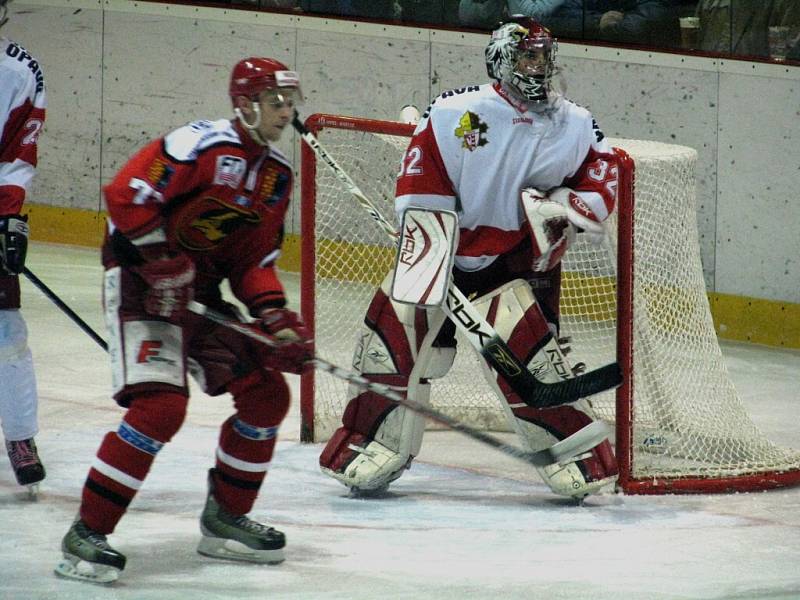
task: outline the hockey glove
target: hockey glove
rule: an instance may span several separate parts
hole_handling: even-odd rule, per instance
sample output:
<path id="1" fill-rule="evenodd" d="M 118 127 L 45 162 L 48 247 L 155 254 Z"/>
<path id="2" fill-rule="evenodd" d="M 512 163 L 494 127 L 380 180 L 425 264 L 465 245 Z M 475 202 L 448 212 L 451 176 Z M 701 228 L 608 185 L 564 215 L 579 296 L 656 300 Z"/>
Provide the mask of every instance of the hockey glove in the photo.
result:
<path id="1" fill-rule="evenodd" d="M 27 250 L 29 229 L 27 223 L 27 216 L 15 215 L 0 216 L 0 274 L 11 275 L 20 275 L 23 271 Z"/>
<path id="2" fill-rule="evenodd" d="M 533 270 L 539 272 L 545 272 L 554 268 L 560 261 L 563 255 L 574 240 L 575 230 L 567 217 L 567 210 L 559 203 L 550 201 L 546 195 L 536 189 L 531 188 L 522 190 L 521 200 L 530 230 L 533 249 Z"/>
<path id="3" fill-rule="evenodd" d="M 195 276 L 195 266 L 191 259 L 184 254 L 169 254 L 164 246 L 163 251 L 151 249 L 141 252 L 147 259 L 144 263 L 138 266 L 132 267 L 132 271 L 139 275 L 148 286 L 144 300 L 144 309 L 148 314 L 165 318 L 178 322 L 182 321 L 188 302 L 193 298 L 193 287 Z"/>
<path id="4" fill-rule="evenodd" d="M 310 362 L 313 358 L 313 346 L 310 333 L 298 315 L 294 312 L 284 308 L 269 308 L 261 312 L 260 329 L 269 335 L 276 345 L 267 349 L 265 356 L 265 366 L 279 371 L 300 374 L 310 368 Z"/>
<path id="5" fill-rule="evenodd" d="M 605 231 L 599 219 L 580 195 L 568 187 L 561 187 L 553 189 L 549 194 L 549 199 L 560 204 L 566 209 L 566 215 L 569 221 L 586 240 L 595 245 L 601 244 L 605 236 Z"/>

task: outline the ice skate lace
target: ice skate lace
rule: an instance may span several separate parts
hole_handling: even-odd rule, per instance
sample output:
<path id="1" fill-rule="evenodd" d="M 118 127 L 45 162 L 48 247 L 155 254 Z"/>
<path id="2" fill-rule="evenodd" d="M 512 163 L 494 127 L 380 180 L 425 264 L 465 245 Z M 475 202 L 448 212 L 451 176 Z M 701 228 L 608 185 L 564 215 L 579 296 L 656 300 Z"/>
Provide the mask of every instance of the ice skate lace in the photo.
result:
<path id="1" fill-rule="evenodd" d="M 38 459 L 35 448 L 29 440 L 6 442 L 6 446 L 11 462 L 16 469 L 33 465 L 38 464 Z"/>
<path id="2" fill-rule="evenodd" d="M 103 534 L 96 532 L 81 524 L 79 524 L 77 528 L 77 532 L 80 538 L 88 542 L 99 549 L 104 550 L 112 550 L 107 541 L 107 536 Z"/>
<path id="3" fill-rule="evenodd" d="M 252 520 L 245 516 L 239 516 L 234 520 L 234 524 L 238 527 L 250 533 L 261 535 L 268 534 L 274 530 L 274 529 Z"/>

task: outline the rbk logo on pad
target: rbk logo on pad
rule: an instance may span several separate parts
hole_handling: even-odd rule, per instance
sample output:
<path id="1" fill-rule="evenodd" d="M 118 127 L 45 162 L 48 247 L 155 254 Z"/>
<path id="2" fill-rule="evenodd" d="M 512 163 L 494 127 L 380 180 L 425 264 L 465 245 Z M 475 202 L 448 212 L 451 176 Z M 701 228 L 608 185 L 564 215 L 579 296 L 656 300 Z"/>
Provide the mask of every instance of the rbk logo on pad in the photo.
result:
<path id="1" fill-rule="evenodd" d="M 512 376 L 516 376 L 521 372 L 515 363 L 513 357 L 509 356 L 502 346 L 495 344 L 491 344 L 486 347 L 488 352 L 492 355 L 496 363 L 496 365 L 502 368 L 505 374 Z"/>

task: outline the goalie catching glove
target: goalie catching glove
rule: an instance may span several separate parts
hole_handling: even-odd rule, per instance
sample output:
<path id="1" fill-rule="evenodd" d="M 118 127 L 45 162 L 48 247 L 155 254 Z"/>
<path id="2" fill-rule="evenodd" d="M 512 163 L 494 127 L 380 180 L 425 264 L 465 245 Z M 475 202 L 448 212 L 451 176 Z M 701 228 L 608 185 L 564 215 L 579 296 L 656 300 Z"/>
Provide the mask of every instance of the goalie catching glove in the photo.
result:
<path id="1" fill-rule="evenodd" d="M 529 225 L 534 253 L 533 270 L 540 272 L 548 271 L 558 265 L 565 252 L 575 239 L 576 233 L 584 233 L 592 243 L 597 244 L 603 241 L 604 230 L 596 216 L 579 195 L 569 188 L 559 187 L 547 194 L 533 188 L 522 189 L 521 202 Z"/>
<path id="2" fill-rule="evenodd" d="M 0 274 L 17 275 L 23 273 L 27 250 L 29 229 L 27 223 L 27 216 L 15 215 L 0 216 Z"/>
<path id="3" fill-rule="evenodd" d="M 265 361 L 268 367 L 279 371 L 300 374 L 311 367 L 310 362 L 313 358 L 313 346 L 310 333 L 298 315 L 294 312 L 284 308 L 269 308 L 262 311 L 260 315 L 261 319 L 256 325 L 275 342 L 274 346 L 265 347 Z"/>

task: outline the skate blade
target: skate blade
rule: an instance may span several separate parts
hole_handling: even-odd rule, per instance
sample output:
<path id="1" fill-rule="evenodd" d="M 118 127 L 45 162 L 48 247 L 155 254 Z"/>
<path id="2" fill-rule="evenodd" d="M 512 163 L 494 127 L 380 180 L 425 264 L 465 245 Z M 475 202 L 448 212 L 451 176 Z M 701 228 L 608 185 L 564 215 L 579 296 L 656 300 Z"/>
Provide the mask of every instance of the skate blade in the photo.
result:
<path id="1" fill-rule="evenodd" d="M 279 564 L 285 560 L 283 549 L 265 550 L 256 550 L 234 540 L 212 537 L 203 536 L 197 548 L 197 552 L 202 555 L 214 558 L 263 564 Z"/>
<path id="2" fill-rule="evenodd" d="M 54 573 L 58 576 L 67 579 L 77 580 L 102 585 L 109 585 L 115 582 L 119 578 L 120 570 L 110 566 L 89 562 L 72 555 L 65 555 L 65 558 L 61 560 L 55 568 Z"/>

